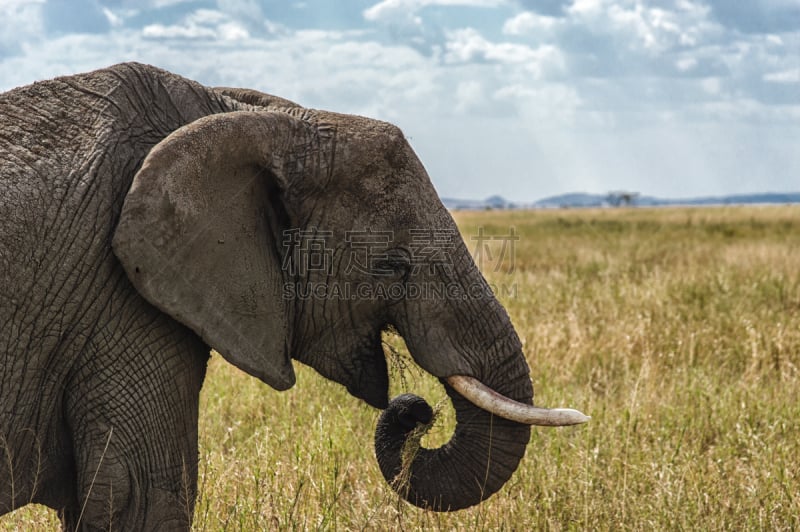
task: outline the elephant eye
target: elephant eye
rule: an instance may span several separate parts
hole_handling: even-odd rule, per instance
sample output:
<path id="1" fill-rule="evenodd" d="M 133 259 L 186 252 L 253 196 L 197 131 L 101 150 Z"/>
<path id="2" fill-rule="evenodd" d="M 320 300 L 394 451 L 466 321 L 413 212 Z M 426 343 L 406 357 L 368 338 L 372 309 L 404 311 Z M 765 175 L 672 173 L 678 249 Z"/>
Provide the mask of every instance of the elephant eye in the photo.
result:
<path id="1" fill-rule="evenodd" d="M 383 258 L 376 260 L 373 264 L 373 270 L 374 274 L 379 275 L 404 276 L 410 270 L 411 262 L 410 254 L 407 250 L 400 248 L 393 248 L 388 250 Z"/>

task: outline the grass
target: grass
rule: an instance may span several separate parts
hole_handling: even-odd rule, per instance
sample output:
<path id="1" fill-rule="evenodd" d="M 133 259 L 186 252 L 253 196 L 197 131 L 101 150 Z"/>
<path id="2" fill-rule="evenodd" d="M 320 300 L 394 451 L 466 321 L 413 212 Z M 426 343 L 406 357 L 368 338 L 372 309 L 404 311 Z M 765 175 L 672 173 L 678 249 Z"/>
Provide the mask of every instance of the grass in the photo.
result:
<path id="1" fill-rule="evenodd" d="M 482 248 L 481 265 L 512 317 L 531 365 L 537 404 L 575 407 L 594 417 L 587 426 L 561 429 L 536 428 L 520 469 L 501 491 L 478 507 L 451 514 L 434 514 L 400 503 L 380 475 L 372 450 L 372 434 L 378 413 L 349 396 L 345 390 L 297 364 L 298 384 L 289 392 L 277 393 L 213 356 L 202 396 L 200 486 L 195 518 L 195 530 L 359 529 L 652 530 L 795 530 L 800 524 L 800 206 L 455 213 L 469 246 Z M 392 352 L 392 392 L 412 391 L 437 404 L 445 395 L 436 382 L 412 367 L 401 340 L 386 336 L 387 351 Z M 53 512 L 28 507 L 0 520 L 0 529 L 55 527 Z M 423 443 L 434 446 L 448 439 L 453 417 L 446 404 Z M 509 236 L 512 226 L 516 235 L 512 258 L 507 239 L 472 241 L 475 235 Z"/>

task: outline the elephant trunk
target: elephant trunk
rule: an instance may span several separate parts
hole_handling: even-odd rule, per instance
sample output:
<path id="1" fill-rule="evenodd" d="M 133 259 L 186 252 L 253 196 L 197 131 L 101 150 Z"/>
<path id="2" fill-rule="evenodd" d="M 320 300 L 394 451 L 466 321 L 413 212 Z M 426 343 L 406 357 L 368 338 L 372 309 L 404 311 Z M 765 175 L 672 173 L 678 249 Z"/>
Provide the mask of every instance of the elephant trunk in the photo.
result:
<path id="1" fill-rule="evenodd" d="M 393 399 L 378 421 L 375 438 L 375 452 L 383 476 L 404 499 L 417 506 L 438 511 L 454 511 L 477 504 L 499 490 L 515 471 L 524 454 L 530 435 L 530 426 L 499 417 L 473 404 L 450 386 L 446 380 L 442 380 L 456 413 L 456 427 L 451 440 L 438 449 L 427 449 L 416 446 L 413 435 L 418 424 L 429 424 L 433 414 L 427 403 L 417 396 L 406 394 Z M 521 372 L 514 379 L 491 383 L 494 390 L 506 397 L 527 405 L 531 405 L 533 392 L 527 372 Z"/>
<path id="2" fill-rule="evenodd" d="M 438 273 L 443 276 L 445 283 L 460 286 L 462 297 L 407 302 L 402 312 L 396 312 L 392 321 L 405 340 L 413 359 L 429 373 L 440 378 L 456 412 L 456 426 L 451 440 L 435 450 L 419 447 L 420 425 L 428 425 L 434 416 L 431 407 L 422 399 L 412 395 L 402 395 L 392 400 L 379 419 L 375 436 L 375 452 L 383 476 L 404 499 L 417 506 L 438 511 L 454 511 L 478 504 L 500 489 L 510 478 L 524 455 L 530 436 L 530 425 L 571 425 L 588 421 L 588 417 L 574 410 L 537 408 L 533 406 L 533 389 L 521 343 L 506 312 L 492 293 L 463 243 L 458 242 L 452 254 L 452 268 L 441 268 Z M 449 216 L 443 212 L 441 225 L 446 227 Z M 426 316 L 438 316 L 435 320 L 421 318 Z"/>

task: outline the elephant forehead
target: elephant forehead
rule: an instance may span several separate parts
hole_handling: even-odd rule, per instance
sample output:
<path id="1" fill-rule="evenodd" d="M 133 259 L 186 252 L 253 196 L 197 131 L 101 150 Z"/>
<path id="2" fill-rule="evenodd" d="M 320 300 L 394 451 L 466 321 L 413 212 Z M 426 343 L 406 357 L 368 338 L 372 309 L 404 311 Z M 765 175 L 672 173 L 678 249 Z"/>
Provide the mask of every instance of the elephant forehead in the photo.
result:
<path id="1" fill-rule="evenodd" d="M 405 145 L 405 138 L 400 128 L 388 122 L 356 115 L 342 114 L 329 111 L 315 110 L 314 115 L 315 120 L 321 126 L 334 127 L 338 140 L 356 141 L 349 143 L 348 147 L 353 148 L 357 147 L 368 150 L 377 150 L 384 153 L 393 146 Z"/>

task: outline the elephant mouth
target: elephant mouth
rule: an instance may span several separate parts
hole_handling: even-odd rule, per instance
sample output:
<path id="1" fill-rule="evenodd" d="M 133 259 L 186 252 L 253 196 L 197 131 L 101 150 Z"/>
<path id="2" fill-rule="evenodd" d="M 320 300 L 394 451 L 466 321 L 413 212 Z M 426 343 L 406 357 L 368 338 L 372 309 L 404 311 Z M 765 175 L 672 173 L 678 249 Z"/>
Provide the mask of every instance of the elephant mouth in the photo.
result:
<path id="1" fill-rule="evenodd" d="M 383 347 L 383 332 L 392 329 L 388 324 L 377 328 L 357 342 L 356 346 L 348 352 L 342 352 L 336 358 L 338 365 L 330 375 L 320 371 L 324 375 L 343 384 L 351 395 L 364 401 L 372 407 L 383 410 L 389 405 L 389 376 L 387 362 Z"/>
<path id="2" fill-rule="evenodd" d="M 294 348 L 293 359 L 313 368 L 320 375 L 345 387 L 351 395 L 378 409 L 385 409 L 388 404 L 389 381 L 387 364 L 382 345 L 382 327 L 363 326 L 359 329 L 340 327 L 311 335 L 304 335 L 305 344 Z"/>
<path id="3" fill-rule="evenodd" d="M 387 356 L 400 356 L 391 346 L 383 341 L 384 333 L 397 334 L 395 327 L 388 322 L 375 329 L 354 356 L 347 358 L 337 356 L 338 360 L 350 360 L 351 368 L 341 363 L 339 369 L 340 375 L 334 377 L 345 385 L 350 394 L 365 401 L 370 406 L 383 410 L 388 406 L 389 381 Z M 551 426 L 563 426 L 586 423 L 590 418 L 578 411 L 565 408 L 546 409 L 516 401 L 501 394 L 471 376 L 456 373 L 440 378 L 476 407 L 505 419 L 528 425 Z M 389 347 L 390 353 L 387 355 L 384 345 Z"/>

